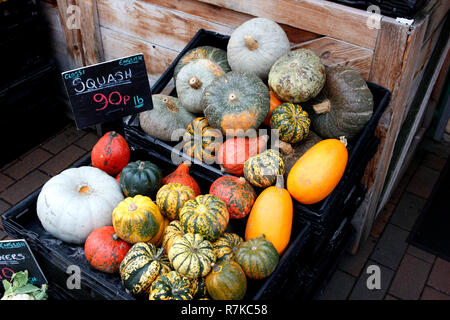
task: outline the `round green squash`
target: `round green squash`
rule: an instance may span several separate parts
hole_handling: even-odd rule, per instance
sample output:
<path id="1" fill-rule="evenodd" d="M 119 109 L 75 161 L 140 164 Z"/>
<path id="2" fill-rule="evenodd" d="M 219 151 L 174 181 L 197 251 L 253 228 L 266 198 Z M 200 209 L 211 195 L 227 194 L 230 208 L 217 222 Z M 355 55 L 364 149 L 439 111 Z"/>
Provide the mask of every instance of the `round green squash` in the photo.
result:
<path id="1" fill-rule="evenodd" d="M 239 26 L 231 33 L 227 48 L 228 61 L 233 71 L 236 71 L 255 74 L 262 79 L 266 80 L 271 67 L 276 60 L 290 51 L 290 42 L 284 30 L 274 21 L 264 18 L 253 18 L 245 22 Z"/>
<path id="2" fill-rule="evenodd" d="M 311 122 L 307 112 L 303 110 L 301 105 L 288 102 L 282 104 L 274 109 L 272 112 L 270 123 L 271 128 L 278 130 L 278 133 L 280 140 L 290 143 L 297 143 L 304 139 L 308 136 Z"/>
<path id="3" fill-rule="evenodd" d="M 198 117 L 189 123 L 184 134 L 183 140 L 184 142 L 183 151 L 191 157 L 208 164 L 214 164 L 216 157 L 216 153 L 223 141 L 221 131 L 214 128 L 209 125 L 207 119 L 204 117 Z"/>
<path id="4" fill-rule="evenodd" d="M 247 280 L 246 276 L 239 264 L 231 260 L 224 260 L 217 264 L 213 264 L 211 271 L 206 278 L 206 284 L 209 295 L 215 300 L 242 300 L 246 294 L 247 288 Z"/>
<path id="5" fill-rule="evenodd" d="M 213 249 L 216 256 L 218 262 L 222 260 L 234 260 L 235 255 L 238 248 L 244 241 L 242 237 L 234 233 L 225 233 L 218 239 L 212 243 Z"/>
<path id="6" fill-rule="evenodd" d="M 210 60 L 204 59 L 200 59 L 188 64 L 183 67 L 178 74 L 175 86 L 178 98 L 185 109 L 192 113 L 197 114 L 203 112 L 200 102 L 205 88 L 215 79 L 224 75 L 224 71 L 215 63 Z"/>
<path id="7" fill-rule="evenodd" d="M 273 149 L 269 149 L 255 156 L 248 159 L 244 164 L 244 173 L 245 179 L 253 185 L 257 187 L 265 188 L 272 185 L 276 182 L 277 175 L 284 175 L 285 171 L 285 165 L 281 153 L 278 151 Z"/>
<path id="8" fill-rule="evenodd" d="M 164 248 L 160 248 L 158 249 L 151 243 L 138 242 L 132 246 L 120 264 L 120 272 L 121 280 L 125 288 L 133 294 L 138 295 L 148 293 L 153 282 L 159 275 L 167 273 L 172 270 L 168 257 L 164 253 Z"/>
<path id="9" fill-rule="evenodd" d="M 179 215 L 180 219 L 180 223 L 185 233 L 198 233 L 207 240 L 214 241 L 220 237 L 224 232 L 229 221 L 229 215 L 226 203 L 218 197 L 210 194 L 196 196 L 195 199 L 187 201 L 182 208 Z"/>
<path id="10" fill-rule="evenodd" d="M 227 54 L 225 50 L 218 48 L 210 46 L 199 46 L 188 51 L 183 55 L 176 65 L 174 69 L 174 76 L 173 74 L 174 81 L 176 84 L 177 77 L 181 69 L 185 66 L 191 63 L 200 59 L 207 59 L 217 64 L 225 73 L 231 71 L 231 69 L 228 63 Z"/>
<path id="11" fill-rule="evenodd" d="M 159 276 L 152 284 L 151 289 L 149 296 L 149 300 L 192 300 L 193 296 L 191 282 L 188 278 L 175 271 L 170 271 L 170 272 Z"/>
<path id="12" fill-rule="evenodd" d="M 236 253 L 235 261 L 239 264 L 248 278 L 253 279 L 262 279 L 268 277 L 275 269 L 279 261 L 279 256 L 277 251 L 271 242 L 263 237 L 250 239 L 241 244 Z"/>
<path id="13" fill-rule="evenodd" d="M 298 103 L 306 101 L 317 96 L 324 86 L 326 78 L 325 67 L 318 56 L 313 51 L 306 49 L 300 49 L 291 51 L 277 60 L 270 69 L 268 80 L 269 87 L 280 100 L 288 102 Z"/>
<path id="14" fill-rule="evenodd" d="M 178 98 L 160 94 L 152 94 L 153 109 L 144 111 L 139 113 L 139 121 L 141 129 L 147 134 L 167 142 L 170 142 L 181 138 L 177 130 L 185 128 L 195 117 L 195 115 L 186 110 L 180 103 Z"/>
<path id="15" fill-rule="evenodd" d="M 158 166 L 149 161 L 142 161 L 138 160 L 138 161 L 128 163 L 122 170 L 120 177 L 120 185 L 125 196 L 128 197 L 134 197 L 135 195 L 154 196 L 162 184 L 162 172 Z"/>
<path id="16" fill-rule="evenodd" d="M 174 220 L 179 218 L 179 213 L 182 207 L 186 201 L 190 200 L 195 198 L 195 193 L 192 188 L 186 186 L 179 183 L 170 183 L 161 187 L 158 191 L 156 197 L 156 203 L 161 213 L 165 216 L 170 220 Z"/>
<path id="17" fill-rule="evenodd" d="M 304 105 L 310 115 L 312 123 L 312 127 L 318 134 L 324 138 L 337 138 L 344 136 L 349 140 L 356 137 L 370 119 L 373 113 L 373 96 L 364 79 L 358 71 L 349 66 L 335 66 L 327 68 L 326 73 L 327 80 L 321 93 L 316 98 L 309 101 Z"/>
<path id="18" fill-rule="evenodd" d="M 211 271 L 211 263 L 217 261 L 213 251 L 212 244 L 197 233 L 186 233 L 185 235 L 175 240 L 169 250 L 169 260 L 176 271 L 189 278 L 196 278 L 205 276 Z"/>
<path id="19" fill-rule="evenodd" d="M 226 135 L 243 135 L 249 129 L 257 129 L 264 121 L 270 109 L 269 105 L 270 95 L 269 91 L 267 87 L 257 75 L 232 71 L 214 80 L 205 90 L 201 100 L 202 107 L 206 118 L 209 124 L 213 127 L 219 129 Z"/>

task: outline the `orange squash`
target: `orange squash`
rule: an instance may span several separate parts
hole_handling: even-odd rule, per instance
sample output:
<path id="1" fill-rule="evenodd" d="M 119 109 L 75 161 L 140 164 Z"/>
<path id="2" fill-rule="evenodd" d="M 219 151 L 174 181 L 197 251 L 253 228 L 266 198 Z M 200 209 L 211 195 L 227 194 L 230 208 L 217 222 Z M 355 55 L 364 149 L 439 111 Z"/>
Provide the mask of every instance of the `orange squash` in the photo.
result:
<path id="1" fill-rule="evenodd" d="M 270 121 L 272 113 L 273 110 L 277 107 L 282 104 L 282 100 L 281 102 L 274 94 L 273 91 L 269 90 L 270 96 L 270 100 L 269 102 L 270 108 L 266 118 L 264 121 L 264 123 L 265 125 L 270 127 Z"/>
<path id="2" fill-rule="evenodd" d="M 286 248 L 289 242 L 292 228 L 293 212 L 293 206 L 292 199 L 289 193 L 284 187 L 284 180 L 282 175 L 278 175 L 276 184 L 263 190 L 257 198 L 249 215 L 245 231 L 245 241 L 263 236 L 274 245 L 280 256 Z"/>
<path id="3" fill-rule="evenodd" d="M 312 147 L 301 157 L 296 162 L 289 173 L 287 180 L 287 189 L 293 198 L 303 204 L 314 204 L 326 198 L 334 189 L 342 177 L 344 173 L 348 159 L 348 152 L 346 148 L 346 142 L 336 139 L 326 139 L 317 143 Z"/>

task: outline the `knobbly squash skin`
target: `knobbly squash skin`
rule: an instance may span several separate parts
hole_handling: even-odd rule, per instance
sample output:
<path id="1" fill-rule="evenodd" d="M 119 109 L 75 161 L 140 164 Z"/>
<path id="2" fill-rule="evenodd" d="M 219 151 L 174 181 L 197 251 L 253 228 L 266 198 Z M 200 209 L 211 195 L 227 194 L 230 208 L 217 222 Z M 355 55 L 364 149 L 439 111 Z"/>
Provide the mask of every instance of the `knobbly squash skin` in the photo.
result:
<path id="1" fill-rule="evenodd" d="M 290 143 L 297 143 L 308 137 L 311 121 L 307 112 L 298 104 L 288 102 L 282 104 L 273 110 L 270 122 L 270 128 L 277 130 L 280 140 Z"/>
<path id="2" fill-rule="evenodd" d="M 130 159 L 130 149 L 128 144 L 122 135 L 113 131 L 110 131 L 103 135 L 92 148 L 91 157 L 92 166 L 100 169 L 111 175 L 116 175 L 127 165 Z"/>
<path id="3" fill-rule="evenodd" d="M 197 233 L 187 233 L 174 241 L 169 251 L 169 260 L 176 271 L 189 278 L 196 278 L 205 276 L 211 271 L 211 263 L 216 262 L 216 257 L 213 251 L 212 244 Z"/>
<path id="4" fill-rule="evenodd" d="M 263 236 L 261 237 L 246 241 L 240 245 L 236 253 L 235 261 L 239 264 L 248 278 L 253 279 L 262 279 L 268 277 L 275 269 L 279 261 L 279 255 L 274 245 Z"/>
<path id="5" fill-rule="evenodd" d="M 179 218 L 179 212 L 186 201 L 190 200 L 195 198 L 195 192 L 191 188 L 178 183 L 169 183 L 160 188 L 156 196 L 156 203 L 162 214 L 169 219 L 174 220 Z"/>
<path id="6" fill-rule="evenodd" d="M 197 196 L 195 199 L 187 201 L 182 208 L 179 215 L 180 219 L 180 223 L 185 233 L 200 233 L 206 240 L 213 241 L 220 237 L 224 232 L 229 221 L 229 215 L 226 203 L 220 198 L 210 194 Z"/>
<path id="7" fill-rule="evenodd" d="M 294 199 L 303 204 L 314 204 L 326 198 L 334 189 L 344 174 L 348 158 L 348 152 L 343 142 L 337 139 L 326 139 L 319 142 L 312 147 L 295 163 L 290 172 L 287 179 L 287 189 Z"/>
<path id="8" fill-rule="evenodd" d="M 131 245 L 121 239 L 117 236 L 113 227 L 111 226 L 105 226 L 97 229 L 90 233 L 85 242 L 84 246 L 86 259 L 95 269 L 108 273 L 118 273 L 120 264 L 131 247 Z"/>
<path id="9" fill-rule="evenodd" d="M 138 195 L 134 197 L 129 197 L 120 202 L 117 207 L 113 210 L 112 217 L 113 226 L 118 236 L 129 243 L 146 242 L 156 243 L 160 238 L 164 230 L 164 217 L 160 212 L 158 207 L 149 197 Z"/>
<path id="10" fill-rule="evenodd" d="M 240 219 L 246 217 L 249 213 L 256 198 L 256 193 L 253 187 L 242 177 L 238 178 L 233 176 L 223 176 L 217 179 L 211 184 L 209 193 L 218 197 L 225 201 L 231 219 Z"/>
<path id="11" fill-rule="evenodd" d="M 149 292 L 151 285 L 159 275 L 167 273 L 172 270 L 169 259 L 164 253 L 162 248 L 157 248 L 151 243 L 138 242 L 132 246 L 120 265 L 120 273 L 122 282 L 125 288 L 133 294 L 136 295 L 144 294 Z"/>
<path id="12" fill-rule="evenodd" d="M 234 233 L 224 233 L 219 239 L 212 243 L 214 252 L 217 258 L 217 262 L 224 260 L 234 260 L 237 251 L 239 247 L 244 241 L 240 236 Z"/>
<path id="13" fill-rule="evenodd" d="M 179 183 L 187 186 L 193 189 L 196 195 L 197 196 L 201 194 L 201 190 L 198 184 L 194 178 L 189 174 L 191 163 L 190 161 L 186 160 L 178 166 L 176 170 L 164 177 L 162 181 L 163 184 L 174 183 Z"/>
<path id="14" fill-rule="evenodd" d="M 193 295 L 191 281 L 186 277 L 175 271 L 170 271 L 170 272 L 159 276 L 152 284 L 149 296 L 149 300 L 193 300 Z"/>
<path id="15" fill-rule="evenodd" d="M 209 295 L 215 300 L 240 300 L 244 298 L 247 290 L 247 279 L 240 265 L 234 261 L 230 260 L 225 260 L 213 265 L 211 272 L 206 277 L 206 285 Z"/>
<path id="16" fill-rule="evenodd" d="M 273 149 L 269 149 L 261 153 L 248 159 L 244 164 L 244 175 L 246 180 L 250 182 L 254 186 L 263 188 L 272 185 L 276 182 L 276 178 L 279 174 L 283 175 L 285 171 L 285 165 L 281 153 L 278 151 Z"/>
<path id="17" fill-rule="evenodd" d="M 263 236 L 274 245 L 279 255 L 283 253 L 289 243 L 292 228 L 293 212 L 293 204 L 291 196 L 288 191 L 284 188 L 283 179 L 281 175 L 277 175 L 277 182 L 275 186 L 271 186 L 263 190 L 257 198 L 249 215 L 245 231 L 245 241 Z"/>

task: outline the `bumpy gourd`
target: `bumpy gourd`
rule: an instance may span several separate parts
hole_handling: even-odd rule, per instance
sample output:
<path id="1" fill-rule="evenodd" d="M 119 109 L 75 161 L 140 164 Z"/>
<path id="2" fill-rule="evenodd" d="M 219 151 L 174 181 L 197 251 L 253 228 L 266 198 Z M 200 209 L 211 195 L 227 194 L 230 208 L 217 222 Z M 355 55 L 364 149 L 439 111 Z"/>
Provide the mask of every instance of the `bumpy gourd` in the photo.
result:
<path id="1" fill-rule="evenodd" d="M 278 175 L 283 175 L 285 171 L 285 167 L 283 159 L 281 153 L 278 151 L 273 149 L 269 149 L 255 156 L 250 158 L 245 162 L 244 167 L 244 175 L 246 180 L 250 182 L 253 186 L 264 188 L 273 185 L 276 181 Z"/>
<path id="2" fill-rule="evenodd" d="M 161 213 L 165 216 L 170 220 L 178 219 L 179 215 L 179 212 L 186 201 L 190 200 L 195 198 L 195 192 L 191 188 L 178 183 L 169 183 L 160 188 L 157 193 L 156 198 L 156 203 Z"/>
<path id="3" fill-rule="evenodd" d="M 297 143 L 304 139 L 308 136 L 311 122 L 307 112 L 303 110 L 299 104 L 288 103 L 284 103 L 274 109 L 271 116 L 270 125 L 272 129 L 278 130 L 278 135 L 281 140 L 290 143 Z"/>

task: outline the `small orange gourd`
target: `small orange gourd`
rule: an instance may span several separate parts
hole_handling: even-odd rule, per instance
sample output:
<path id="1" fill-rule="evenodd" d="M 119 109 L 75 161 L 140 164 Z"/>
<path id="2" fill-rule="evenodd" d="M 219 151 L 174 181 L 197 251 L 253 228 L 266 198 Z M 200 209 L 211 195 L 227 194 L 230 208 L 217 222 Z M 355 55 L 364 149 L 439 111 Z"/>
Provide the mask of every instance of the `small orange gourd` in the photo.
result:
<path id="1" fill-rule="evenodd" d="M 348 159 L 348 153 L 345 140 L 331 139 L 326 139 L 317 143 L 312 147 L 301 157 L 296 162 L 289 173 L 287 180 L 287 189 L 293 198 L 303 204 L 314 204 L 326 198 L 334 189 L 342 177 L 344 173 Z"/>
<path id="2" fill-rule="evenodd" d="M 246 225 L 245 236 L 245 240 L 247 240 L 261 237 L 263 234 L 274 246 L 280 256 L 286 248 L 289 242 L 292 228 L 293 212 L 293 205 L 291 196 L 288 191 L 284 188 L 284 180 L 282 175 L 277 175 L 277 181 L 275 186 L 271 186 L 263 190 L 257 198 L 252 208 Z"/>

